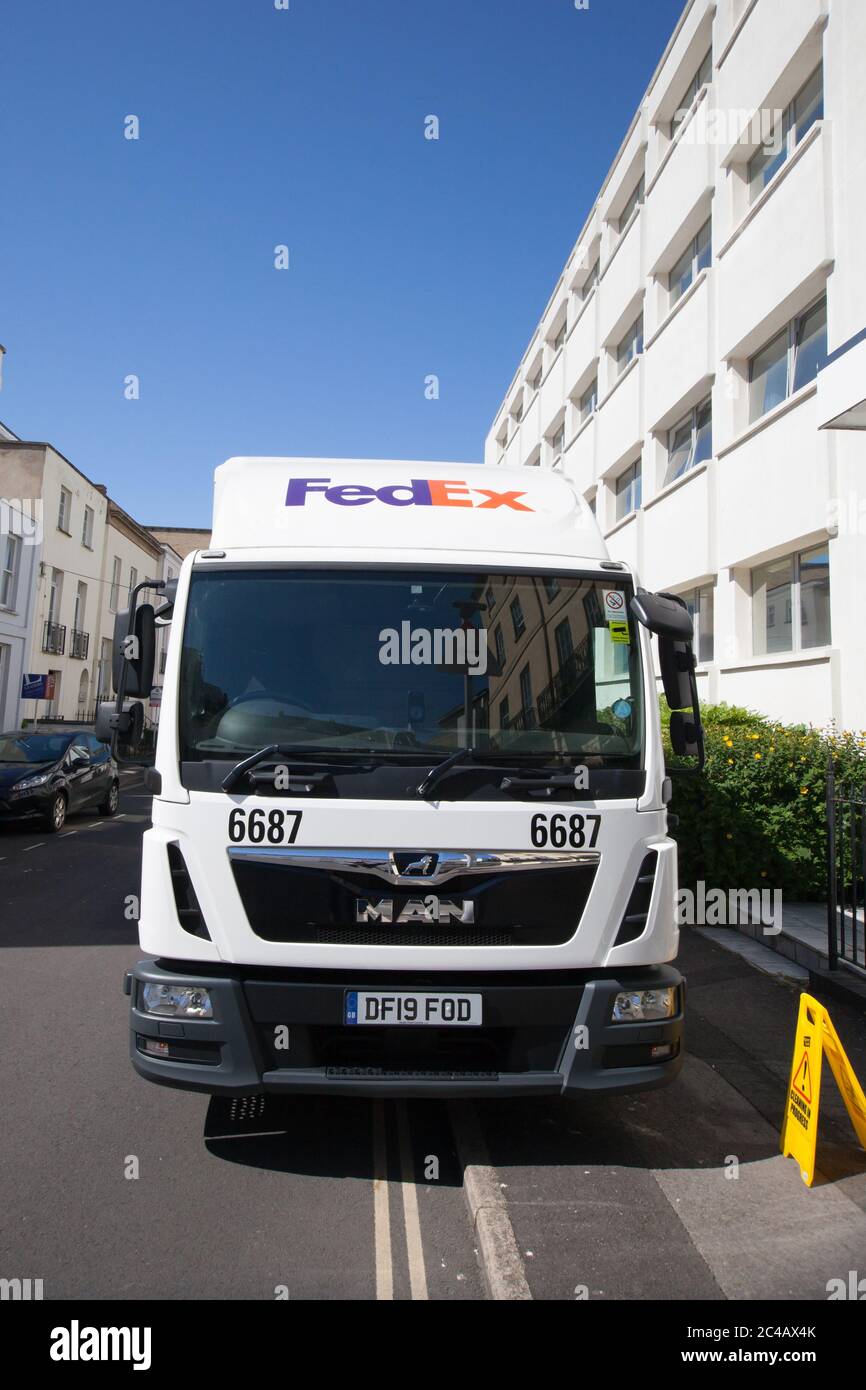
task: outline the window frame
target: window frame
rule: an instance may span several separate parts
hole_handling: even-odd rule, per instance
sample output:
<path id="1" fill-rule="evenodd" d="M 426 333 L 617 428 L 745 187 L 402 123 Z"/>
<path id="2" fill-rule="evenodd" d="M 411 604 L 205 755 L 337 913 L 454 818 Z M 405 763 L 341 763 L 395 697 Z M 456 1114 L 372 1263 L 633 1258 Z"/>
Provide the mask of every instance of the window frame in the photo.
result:
<path id="1" fill-rule="evenodd" d="M 749 412 L 749 425 L 754 424 L 811 383 L 807 381 L 795 387 L 799 346 L 798 340 L 802 324 L 814 311 L 823 305 L 824 313 L 824 366 L 827 358 L 827 296 L 825 291 L 765 342 L 748 360 Z M 786 389 L 781 399 L 761 410 L 759 414 L 754 414 L 754 365 L 758 358 L 770 348 L 782 335 L 787 335 L 786 354 Z M 823 368 L 819 366 L 815 378 Z"/>
<path id="2" fill-rule="evenodd" d="M 624 469 L 613 479 L 614 487 L 614 500 L 615 524 L 638 511 L 642 503 L 642 459 L 640 457 Z M 620 499 L 624 497 L 628 498 L 630 503 L 624 510 L 620 511 Z"/>
<path id="3" fill-rule="evenodd" d="M 686 248 L 668 272 L 667 282 L 669 308 L 672 309 L 683 297 L 698 277 L 712 262 L 712 218 L 708 217 Z M 682 276 L 674 284 L 674 274 L 678 266 L 687 259 L 689 263 L 688 270 L 689 279 L 681 288 Z M 702 249 L 699 243 L 703 233 L 709 231 L 706 246 Z M 706 263 L 701 264 L 703 253 L 708 252 Z"/>
<path id="4" fill-rule="evenodd" d="M 72 491 L 61 484 L 58 514 L 57 529 L 67 536 L 71 536 L 72 504 Z"/>
<path id="5" fill-rule="evenodd" d="M 644 348 L 644 322 L 643 309 L 630 325 L 625 335 L 616 345 L 614 354 L 617 362 L 617 380 L 621 376 L 634 359 L 642 355 Z"/>
<path id="6" fill-rule="evenodd" d="M 713 50 L 711 44 L 691 78 L 682 97 L 675 110 L 670 123 L 670 138 L 673 139 L 686 118 L 698 93 L 712 82 L 713 62 Z M 702 78 L 708 59 L 709 61 L 709 74 Z"/>
<path id="7" fill-rule="evenodd" d="M 519 640 L 526 631 L 526 622 L 519 596 L 515 595 L 509 606 L 509 610 L 511 617 L 515 640 Z"/>
<path id="8" fill-rule="evenodd" d="M 832 613 L 828 611 L 828 633 L 826 642 L 803 645 L 802 566 L 803 558 L 824 551 L 827 556 L 827 579 L 828 605 L 830 598 L 830 557 L 829 540 L 779 557 L 774 561 L 767 561 L 750 569 L 752 636 L 752 654 L 755 658 L 801 654 L 832 646 Z M 764 589 L 765 620 L 764 624 L 765 644 L 763 650 L 757 650 L 755 623 L 755 576 L 779 561 L 787 561 L 791 567 L 790 592 L 792 646 L 770 651 L 766 644 L 766 584 L 762 585 Z"/>
<path id="9" fill-rule="evenodd" d="M 122 574 L 122 562 L 120 557 L 114 555 L 112 566 L 112 575 L 110 583 L 109 600 L 109 611 L 115 615 L 118 611 L 118 606 L 120 594 Z"/>
<path id="10" fill-rule="evenodd" d="M 15 611 L 20 573 L 20 564 L 22 549 L 21 538 L 10 531 L 6 533 L 2 567 L 0 567 L 0 608 L 9 611 Z"/>
<path id="11" fill-rule="evenodd" d="M 82 530 L 82 537 L 81 542 L 83 546 L 89 550 L 93 550 L 93 537 L 95 521 L 95 509 L 85 504 L 83 513 Z"/>
<path id="12" fill-rule="evenodd" d="M 824 119 L 825 84 L 822 59 L 812 71 L 783 111 L 781 116 L 782 136 L 781 148 L 777 153 L 768 155 L 765 149 L 766 141 L 759 145 L 750 157 L 746 166 L 746 179 L 750 204 L 754 202 L 775 179 L 790 159 L 796 149 L 813 125 Z M 815 105 L 818 109 L 814 115 L 807 106 L 805 115 L 810 117 L 807 123 L 803 124 L 804 118 L 797 115 L 797 103 L 819 72 L 820 74 L 820 95 Z M 756 160 L 763 156 L 765 162 L 753 170 Z M 773 170 L 767 177 L 761 177 L 768 168 Z M 771 134 L 776 135 L 777 126 Z"/>
<path id="13" fill-rule="evenodd" d="M 713 457 L 712 444 L 712 398 L 710 394 L 699 402 L 683 417 L 668 430 L 667 451 L 668 460 L 662 486 L 666 486 L 683 476 L 695 467 Z M 671 471 L 675 436 L 686 428 L 690 428 L 690 442 L 687 460 L 675 473 Z M 705 410 L 709 410 L 710 452 L 706 459 L 696 459 L 700 431 L 703 427 L 700 423 L 700 416 Z"/>

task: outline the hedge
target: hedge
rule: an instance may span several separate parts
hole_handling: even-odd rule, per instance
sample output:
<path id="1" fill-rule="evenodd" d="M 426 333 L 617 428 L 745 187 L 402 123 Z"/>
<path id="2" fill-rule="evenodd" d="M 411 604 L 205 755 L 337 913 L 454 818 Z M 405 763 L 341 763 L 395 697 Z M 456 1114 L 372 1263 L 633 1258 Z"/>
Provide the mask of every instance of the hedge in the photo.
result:
<path id="1" fill-rule="evenodd" d="M 829 756 L 835 760 L 837 781 L 860 788 L 866 787 L 866 731 L 819 730 L 808 726 L 784 725 L 743 708 L 723 704 L 702 706 L 707 761 L 701 775 L 690 769 L 689 761 L 672 756 L 668 736 L 669 710 L 661 700 L 666 759 L 674 785 L 670 810 L 680 818 L 671 833 L 679 845 L 679 876 L 682 887 L 704 880 L 708 887 L 779 888 L 788 901 L 826 899 L 826 779 Z"/>

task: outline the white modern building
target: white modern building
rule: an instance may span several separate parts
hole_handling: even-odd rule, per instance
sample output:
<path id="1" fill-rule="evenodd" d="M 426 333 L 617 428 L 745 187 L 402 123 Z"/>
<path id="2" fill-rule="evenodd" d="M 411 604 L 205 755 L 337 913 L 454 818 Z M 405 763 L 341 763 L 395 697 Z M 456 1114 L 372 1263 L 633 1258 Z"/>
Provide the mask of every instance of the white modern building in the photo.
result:
<path id="1" fill-rule="evenodd" d="M 866 4 L 861 0 L 689 0 L 494 419 L 485 446 L 485 463 L 559 468 L 573 478 L 593 505 L 613 556 L 635 563 L 645 586 L 682 593 L 695 612 L 701 698 L 746 705 L 785 720 L 866 729 L 866 654 L 862 610 L 866 594 L 866 271 L 866 103 L 863 99 Z"/>

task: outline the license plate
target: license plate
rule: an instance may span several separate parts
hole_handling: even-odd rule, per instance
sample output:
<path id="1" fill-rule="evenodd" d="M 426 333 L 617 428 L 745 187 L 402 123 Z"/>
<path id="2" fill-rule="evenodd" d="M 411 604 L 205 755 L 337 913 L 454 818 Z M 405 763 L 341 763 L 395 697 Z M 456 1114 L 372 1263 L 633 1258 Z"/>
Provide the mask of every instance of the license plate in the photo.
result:
<path id="1" fill-rule="evenodd" d="M 444 993 L 428 991 L 413 992 L 405 991 L 386 992 L 346 991 L 344 1007 L 344 1022 L 348 1025 L 480 1026 L 482 1022 L 482 998 L 481 994 Z"/>

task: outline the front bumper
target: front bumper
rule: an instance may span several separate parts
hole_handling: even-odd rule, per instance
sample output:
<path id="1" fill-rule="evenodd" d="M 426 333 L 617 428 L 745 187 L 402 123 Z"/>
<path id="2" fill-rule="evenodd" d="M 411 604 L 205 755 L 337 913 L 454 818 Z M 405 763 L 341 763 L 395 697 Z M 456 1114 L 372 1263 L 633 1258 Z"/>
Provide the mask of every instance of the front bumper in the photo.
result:
<path id="1" fill-rule="evenodd" d="M 8 792 L 0 796 L 0 822 L 12 821 L 47 816 L 58 789 L 53 787 L 48 790 L 38 788 L 17 797 L 10 796 Z"/>
<path id="2" fill-rule="evenodd" d="M 140 1075 L 161 1085 L 221 1095 L 300 1092 L 341 1095 L 426 1097 L 612 1094 L 660 1087 L 673 1080 L 681 1068 L 685 980 L 670 966 L 590 971 L 437 975 L 323 971 L 247 971 L 227 967 L 190 970 L 189 964 L 142 960 L 126 976 L 125 989 L 131 994 L 130 1043 L 132 1065 Z M 480 1028 L 346 1027 L 342 1020 L 345 991 L 355 989 L 431 989 L 470 991 L 483 995 L 484 1025 Z M 139 992 L 144 982 L 190 985 L 211 991 L 213 1019 L 171 1021 L 142 1011 Z M 617 991 L 676 986 L 678 1007 L 675 1017 L 656 1022 L 611 1023 L 611 1009 Z M 166 1054 L 154 1057 L 143 1050 L 148 1039 Z M 663 1061 L 652 1055 L 654 1047 L 667 1050 Z"/>

